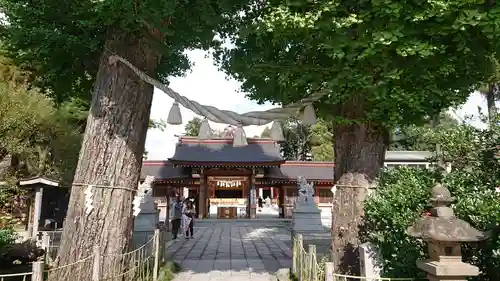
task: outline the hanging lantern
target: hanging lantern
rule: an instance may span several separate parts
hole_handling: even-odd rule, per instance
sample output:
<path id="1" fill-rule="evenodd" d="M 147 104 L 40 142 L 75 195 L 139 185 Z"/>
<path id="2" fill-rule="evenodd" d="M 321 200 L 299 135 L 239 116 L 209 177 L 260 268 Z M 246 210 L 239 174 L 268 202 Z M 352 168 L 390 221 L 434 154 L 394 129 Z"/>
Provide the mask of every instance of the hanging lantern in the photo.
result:
<path id="1" fill-rule="evenodd" d="M 174 102 L 169 112 L 167 120 L 167 123 L 173 125 L 180 125 L 184 122 L 182 122 L 182 118 L 179 106 L 180 105 L 176 102 Z"/>
<path id="2" fill-rule="evenodd" d="M 271 139 L 277 142 L 281 142 L 285 141 L 285 140 L 281 124 L 282 123 L 278 121 L 274 121 L 271 128 Z"/>
<path id="3" fill-rule="evenodd" d="M 312 125 L 316 124 L 316 116 L 314 108 L 312 105 L 313 104 L 309 104 L 307 105 L 306 105 L 303 112 L 302 121 L 304 125 Z"/>
<path id="4" fill-rule="evenodd" d="M 200 127 L 199 130 L 198 138 L 203 139 L 211 139 L 212 137 L 212 131 L 211 129 L 207 118 L 205 118 L 202 122 Z"/>
<path id="5" fill-rule="evenodd" d="M 235 130 L 234 132 L 233 139 L 233 147 L 243 147 L 248 145 L 247 139 L 243 128 L 240 124 Z"/>

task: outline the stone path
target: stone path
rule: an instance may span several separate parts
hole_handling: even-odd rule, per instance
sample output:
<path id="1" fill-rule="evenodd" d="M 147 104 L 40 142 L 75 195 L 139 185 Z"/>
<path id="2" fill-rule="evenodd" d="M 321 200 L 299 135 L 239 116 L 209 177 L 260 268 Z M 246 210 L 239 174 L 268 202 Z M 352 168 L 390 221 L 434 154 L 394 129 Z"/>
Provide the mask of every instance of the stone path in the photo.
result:
<path id="1" fill-rule="evenodd" d="M 195 224 L 195 230 L 194 239 L 187 240 L 182 236 L 168 248 L 168 255 L 181 265 L 182 271 L 175 277 L 174 281 L 214 281 L 230 279 L 232 281 L 265 281 L 274 280 L 272 274 L 281 268 L 291 268 L 291 239 L 289 230 L 283 224 L 278 221 L 271 223 L 224 221 L 203 221 Z"/>

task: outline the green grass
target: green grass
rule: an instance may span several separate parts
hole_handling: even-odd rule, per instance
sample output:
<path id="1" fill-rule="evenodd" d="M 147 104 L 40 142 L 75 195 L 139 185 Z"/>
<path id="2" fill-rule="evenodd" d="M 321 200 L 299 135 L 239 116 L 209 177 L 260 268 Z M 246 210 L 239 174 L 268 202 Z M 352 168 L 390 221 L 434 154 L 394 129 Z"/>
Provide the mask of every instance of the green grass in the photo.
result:
<path id="1" fill-rule="evenodd" d="M 180 272 L 181 268 L 180 265 L 173 261 L 167 261 L 164 266 L 160 269 L 159 278 L 160 281 L 170 281 L 174 278 L 176 273 Z"/>

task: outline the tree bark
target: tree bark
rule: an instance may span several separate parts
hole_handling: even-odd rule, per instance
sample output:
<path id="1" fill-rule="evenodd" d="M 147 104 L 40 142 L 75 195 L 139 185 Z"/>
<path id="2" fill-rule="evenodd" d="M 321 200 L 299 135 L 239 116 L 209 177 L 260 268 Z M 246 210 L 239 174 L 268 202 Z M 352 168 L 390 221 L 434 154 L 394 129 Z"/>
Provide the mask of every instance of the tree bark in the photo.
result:
<path id="1" fill-rule="evenodd" d="M 120 63 L 110 64 L 108 57 L 115 53 L 125 58 L 152 77 L 156 77 L 156 70 L 160 57 L 159 52 L 154 49 L 143 36 L 135 34 L 122 34 L 118 32 L 110 32 L 106 42 L 95 83 L 92 102 L 74 179 L 58 257 L 58 266 L 68 265 L 92 255 L 94 245 L 100 246 L 101 252 L 101 279 L 108 278 L 123 271 L 120 262 L 121 257 L 117 258 L 110 257 L 127 251 L 133 227 L 132 202 L 135 192 L 128 189 L 137 189 L 138 185 L 153 94 L 153 87 L 143 81 L 126 66 Z M 87 262 L 57 270 L 50 276 L 50 280 L 64 281 L 69 280 L 92 280 L 92 259 Z M 85 212 L 85 187 L 78 183 L 110 186 L 122 188 L 94 187 L 93 209 L 88 216 Z"/>
<path id="2" fill-rule="evenodd" d="M 494 122 L 496 117 L 495 118 L 497 109 L 495 104 L 496 98 L 500 97 L 500 85 L 496 83 L 493 83 L 488 85 L 488 90 L 486 93 L 487 106 L 489 122 Z"/>
<path id="3" fill-rule="evenodd" d="M 383 166 L 386 150 L 388 145 L 389 133 L 384 128 L 374 124 L 345 124 L 336 126 L 334 130 L 335 141 L 334 145 L 335 161 L 335 180 L 337 185 L 332 216 L 332 258 L 337 273 L 359 275 L 359 256 L 358 252 L 359 240 L 358 233 L 363 214 L 363 201 L 378 172 Z"/>

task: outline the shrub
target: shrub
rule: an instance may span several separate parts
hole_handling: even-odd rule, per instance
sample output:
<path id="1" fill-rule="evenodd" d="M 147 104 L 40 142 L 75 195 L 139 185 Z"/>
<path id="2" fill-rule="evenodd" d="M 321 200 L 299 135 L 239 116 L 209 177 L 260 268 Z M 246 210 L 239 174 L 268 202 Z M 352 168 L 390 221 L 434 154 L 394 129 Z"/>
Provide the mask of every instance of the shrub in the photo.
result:
<path id="1" fill-rule="evenodd" d="M 481 275 L 470 280 L 487 281 L 500 280 L 500 241 L 499 237 L 500 221 L 500 193 L 495 190 L 500 184 L 500 163 L 494 155 L 498 155 L 497 145 L 500 141 L 498 126 L 493 126 L 490 131 L 477 129 L 468 125 L 462 125 L 438 132 L 427 131 L 425 137 L 440 144 L 444 152 L 444 160 L 452 163 L 453 170 L 444 176 L 442 171 L 404 168 L 382 171 L 377 191 L 366 200 L 362 239 L 372 243 L 379 249 L 379 263 L 383 269 L 383 276 L 392 277 L 426 277 L 415 265 L 416 260 L 425 258 L 427 250 L 425 243 L 409 236 L 406 231 L 429 206 L 430 190 L 439 181 L 450 190 L 456 201 L 452 206 L 457 217 L 466 221 L 479 230 L 490 230 L 492 235 L 490 239 L 475 245 L 463 244 L 464 261 L 477 265 L 480 269 Z"/>
<path id="2" fill-rule="evenodd" d="M 0 229 L 0 264 L 4 264 L 6 261 L 8 252 L 10 248 L 10 244 L 11 246 L 15 241 L 17 237 L 15 231 L 12 229 L 6 228 L 8 229 Z"/>

